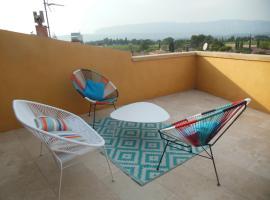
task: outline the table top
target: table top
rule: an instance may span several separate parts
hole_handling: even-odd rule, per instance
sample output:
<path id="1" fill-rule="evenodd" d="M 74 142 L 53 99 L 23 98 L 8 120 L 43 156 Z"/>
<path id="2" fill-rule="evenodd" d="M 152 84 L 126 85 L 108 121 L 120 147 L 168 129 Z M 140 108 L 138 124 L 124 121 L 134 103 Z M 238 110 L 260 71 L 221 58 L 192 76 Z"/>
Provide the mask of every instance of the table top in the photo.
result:
<path id="1" fill-rule="evenodd" d="M 117 109 L 110 114 L 111 118 L 123 121 L 135 122 L 144 123 L 155 123 L 162 122 L 168 120 L 170 116 L 169 115 L 164 109 L 157 105 L 152 103 L 144 102 L 138 102 L 130 104 L 121 107 Z"/>

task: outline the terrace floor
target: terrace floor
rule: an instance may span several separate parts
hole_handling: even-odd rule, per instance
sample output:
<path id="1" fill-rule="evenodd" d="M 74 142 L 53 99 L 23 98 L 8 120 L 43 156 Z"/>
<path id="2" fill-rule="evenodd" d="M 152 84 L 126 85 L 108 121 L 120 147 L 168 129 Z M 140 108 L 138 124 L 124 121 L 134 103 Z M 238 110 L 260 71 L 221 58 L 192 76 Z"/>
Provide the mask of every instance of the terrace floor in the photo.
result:
<path id="1" fill-rule="evenodd" d="M 141 187 L 119 169 L 113 166 L 115 182 L 111 182 L 105 159 L 99 152 L 95 151 L 84 156 L 81 163 L 64 170 L 62 193 L 62 200 L 82 200 L 86 199 L 101 200 L 138 200 L 157 200 L 218 199 L 244 199 L 270 199 L 270 115 L 249 108 L 213 148 L 220 177 L 221 186 L 217 187 L 212 163 L 208 160 L 197 157 L 193 158 L 162 176 Z M 47 150 L 43 156 L 39 156 L 40 143 L 25 128 L 0 133 L 0 200 L 23 199 L 43 200 L 57 199 L 58 179 L 58 169 Z M 175 121 L 187 116 L 219 106 L 228 101 L 199 91 L 194 90 L 148 100 L 165 108 L 171 115 L 170 121 Z M 113 111 L 109 108 L 98 112 L 97 116 L 103 117 Z M 83 117 L 88 121 L 89 117 Z"/>

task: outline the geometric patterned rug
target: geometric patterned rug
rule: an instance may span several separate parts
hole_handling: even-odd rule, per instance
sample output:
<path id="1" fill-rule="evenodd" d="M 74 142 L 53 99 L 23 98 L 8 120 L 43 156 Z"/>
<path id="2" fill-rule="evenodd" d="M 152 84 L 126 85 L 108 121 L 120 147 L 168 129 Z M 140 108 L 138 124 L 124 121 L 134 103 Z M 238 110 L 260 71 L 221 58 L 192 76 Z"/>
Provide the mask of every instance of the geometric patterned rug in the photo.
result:
<path id="1" fill-rule="evenodd" d="M 127 122 L 116 120 L 108 117 L 96 122 L 95 127 L 98 133 L 103 137 L 106 142 L 106 147 L 109 158 L 112 162 L 135 181 L 142 186 L 185 162 L 194 156 L 193 154 L 173 148 L 168 146 L 166 153 L 165 153 L 158 172 L 156 169 L 164 147 L 164 142 L 159 135 L 158 130 L 166 125 L 159 123 L 145 123 Z M 193 153 L 199 153 L 204 150 L 201 148 L 193 148 Z"/>

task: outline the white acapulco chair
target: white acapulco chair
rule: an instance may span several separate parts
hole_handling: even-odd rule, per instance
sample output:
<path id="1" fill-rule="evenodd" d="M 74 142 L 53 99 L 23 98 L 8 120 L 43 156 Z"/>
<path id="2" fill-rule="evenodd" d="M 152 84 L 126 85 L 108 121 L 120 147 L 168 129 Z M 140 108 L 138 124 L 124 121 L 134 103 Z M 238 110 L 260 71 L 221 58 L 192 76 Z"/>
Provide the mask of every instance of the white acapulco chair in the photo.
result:
<path id="1" fill-rule="evenodd" d="M 64 169 L 70 166 L 75 163 L 76 158 L 85 154 L 95 149 L 99 148 L 103 149 L 111 176 L 113 182 L 114 181 L 111 169 L 105 147 L 105 142 L 103 138 L 90 126 L 82 119 L 76 115 L 69 112 L 54 107 L 39 103 L 25 100 L 13 100 L 13 107 L 16 117 L 20 123 L 41 141 L 41 147 L 40 151 L 42 152 L 42 144 L 45 144 L 46 146 L 52 154 L 55 161 L 60 170 L 58 197 L 60 199 L 61 195 L 61 191 L 62 175 Z M 64 120 L 70 129 L 83 138 L 83 142 L 70 139 L 59 136 L 53 133 L 42 130 L 37 128 L 34 119 L 40 116 L 48 116 Z"/>

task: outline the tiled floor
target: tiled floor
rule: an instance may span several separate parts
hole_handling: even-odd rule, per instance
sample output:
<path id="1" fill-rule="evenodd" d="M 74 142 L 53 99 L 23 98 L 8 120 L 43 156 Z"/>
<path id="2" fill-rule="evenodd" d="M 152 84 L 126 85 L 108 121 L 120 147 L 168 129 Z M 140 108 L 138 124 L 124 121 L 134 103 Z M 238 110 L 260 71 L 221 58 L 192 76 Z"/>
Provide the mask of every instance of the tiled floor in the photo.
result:
<path id="1" fill-rule="evenodd" d="M 157 200 L 220 199 L 251 199 L 270 199 L 270 115 L 254 110 L 249 108 L 232 128 L 222 138 L 213 149 L 216 157 L 216 161 L 222 186 L 217 187 L 211 161 L 196 157 L 192 159 L 159 178 L 142 187 L 136 183 L 114 166 L 113 171 L 115 178 L 115 182 L 111 182 L 105 159 L 100 153 L 96 151 L 84 156 L 81 163 L 64 170 L 63 181 L 62 200 L 115 200 L 119 199 L 124 200 Z M 39 156 L 40 143 L 26 129 L 19 129 L 0 134 L 0 200 L 14 199 L 31 200 L 53 200 L 57 199 L 58 179 L 58 170 L 47 150 L 43 156 Z M 186 116 L 200 112 L 223 104 L 227 102 L 223 99 L 195 90 L 148 100 L 165 108 L 171 115 L 171 121 L 178 120 Z M 111 109 L 101 110 L 97 115 L 101 117 L 109 114 Z M 89 117 L 83 117 L 88 121 Z"/>

